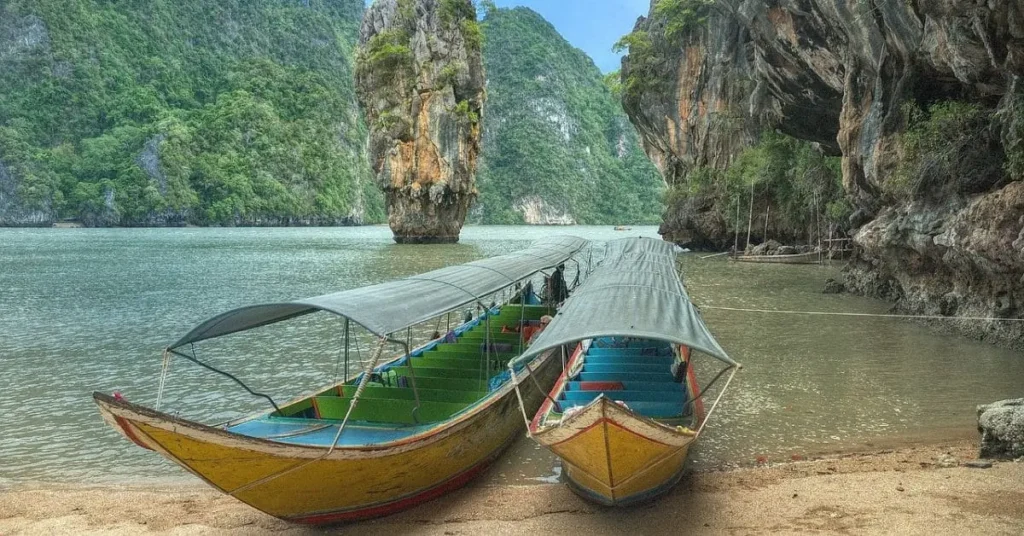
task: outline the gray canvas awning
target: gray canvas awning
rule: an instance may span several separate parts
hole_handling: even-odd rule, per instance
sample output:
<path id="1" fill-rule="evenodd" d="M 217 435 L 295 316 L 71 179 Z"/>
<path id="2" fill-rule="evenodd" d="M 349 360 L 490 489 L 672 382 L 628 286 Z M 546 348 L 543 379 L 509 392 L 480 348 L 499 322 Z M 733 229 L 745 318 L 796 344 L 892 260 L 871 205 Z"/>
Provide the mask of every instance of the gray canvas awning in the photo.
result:
<path id="1" fill-rule="evenodd" d="M 645 338 L 681 344 L 714 357 L 730 365 L 737 365 L 721 347 L 707 328 L 685 291 L 676 269 L 674 248 L 671 243 L 649 238 L 632 238 L 609 242 L 605 259 L 593 274 L 574 292 L 544 331 L 539 334 L 518 362 L 550 349 L 588 339 L 613 336 Z"/>
<path id="2" fill-rule="evenodd" d="M 227 312 L 204 322 L 173 344 L 171 348 L 260 327 L 320 311 L 325 311 L 350 319 L 376 335 L 383 337 L 482 299 L 487 296 L 535 274 L 565 262 L 589 244 L 588 240 L 567 236 L 539 240 L 526 249 L 518 252 L 441 269 L 399 280 L 292 302 L 254 305 Z"/>

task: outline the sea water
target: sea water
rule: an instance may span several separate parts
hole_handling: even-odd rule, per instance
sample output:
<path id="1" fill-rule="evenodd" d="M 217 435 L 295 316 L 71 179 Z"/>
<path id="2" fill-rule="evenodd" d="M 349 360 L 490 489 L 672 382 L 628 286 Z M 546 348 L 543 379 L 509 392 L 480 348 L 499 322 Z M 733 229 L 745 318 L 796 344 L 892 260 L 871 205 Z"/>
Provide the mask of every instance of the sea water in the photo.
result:
<path id="1" fill-rule="evenodd" d="M 544 235 L 570 234 L 602 242 L 628 236 L 657 236 L 655 226 L 616 231 L 609 227 L 466 227 L 459 245 L 395 245 L 386 226 L 347 228 L 283 229 L 0 229 L 0 486 L 29 482 L 140 483 L 193 478 L 161 457 L 132 445 L 103 423 L 90 397 L 93 391 L 122 393 L 128 400 L 154 405 L 165 347 L 207 318 L 242 305 L 298 299 L 381 282 L 520 249 Z M 940 333 L 916 323 L 885 318 L 776 315 L 717 310 L 712 307 L 885 313 L 887 303 L 858 297 L 820 294 L 825 279 L 837 276 L 838 267 L 739 264 L 689 253 L 678 256 L 688 290 L 723 347 L 744 366 L 713 416 L 691 459 L 697 467 L 715 467 L 763 456 L 773 459 L 920 439 L 932 441 L 970 434 L 976 404 L 1019 395 L 1024 381 L 1024 359 L 1012 351 Z M 312 316 L 197 345 L 195 356 L 242 379 L 251 387 L 281 401 L 331 383 L 344 376 L 343 323 L 327 314 Z M 264 399 L 251 396 L 230 380 L 174 357 L 160 409 L 204 422 L 216 423 L 270 407 Z M 557 461 L 523 437 L 485 478 L 494 483 L 548 482 L 558 475 Z M 348 367 L 351 374 L 369 355 L 375 341 L 354 329 Z M 415 342 L 447 327 L 447 318 L 418 326 L 408 334 Z M 706 382 L 718 371 L 716 361 L 700 360 L 700 378 Z"/>

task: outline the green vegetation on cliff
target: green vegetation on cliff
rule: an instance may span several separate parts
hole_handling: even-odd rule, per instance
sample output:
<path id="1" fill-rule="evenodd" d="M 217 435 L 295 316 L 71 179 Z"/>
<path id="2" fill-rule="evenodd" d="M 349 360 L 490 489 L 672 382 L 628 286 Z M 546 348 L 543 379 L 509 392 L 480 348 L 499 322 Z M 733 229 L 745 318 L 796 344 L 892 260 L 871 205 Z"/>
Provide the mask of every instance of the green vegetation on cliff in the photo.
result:
<path id="1" fill-rule="evenodd" d="M 900 152 L 895 171 L 881 184 L 883 192 L 895 203 L 921 199 L 938 198 L 956 193 L 978 193 L 1004 180 L 1007 172 L 1014 172 L 1014 162 L 1020 162 L 1020 158 L 1007 160 L 1000 143 L 998 127 L 994 126 L 995 112 L 979 104 L 956 101 L 939 101 L 923 109 L 914 102 L 905 103 L 902 110 L 907 129 L 897 136 Z M 1011 157 L 1016 153 L 1011 147 Z"/>
<path id="2" fill-rule="evenodd" d="M 741 152 L 726 171 L 703 167 L 690 171 L 684 184 L 673 187 L 668 193 L 666 202 L 670 206 L 681 206 L 689 199 L 698 197 L 713 200 L 713 205 L 730 234 L 739 229 L 742 236 L 747 230 L 751 195 L 753 191 L 755 220 L 753 236 L 768 239 L 804 241 L 820 227 L 822 234 L 827 234 L 829 224 L 845 230 L 852 208 L 843 191 L 840 158 L 823 156 L 813 144 L 769 131 L 762 134 L 758 143 Z M 768 237 L 763 237 L 765 210 L 769 205 L 771 226 Z M 795 230 L 803 230 L 795 236 L 791 235 Z"/>
<path id="3" fill-rule="evenodd" d="M 662 90 L 668 81 L 661 78 L 659 72 L 661 64 L 676 54 L 691 33 L 705 25 L 715 0 L 658 0 L 652 4 L 651 17 L 658 22 L 651 30 L 638 29 L 622 37 L 614 46 L 615 52 L 627 52 L 629 56 L 629 68 L 623 75 L 621 83 L 623 92 L 626 98 L 637 99 L 646 91 Z"/>
<path id="4" fill-rule="evenodd" d="M 363 0 L 159 0 L 114 2 L 110 0 L 9 0 L 0 5 L 0 161 L 19 182 L 15 192 L 24 206 L 48 211 L 58 218 L 79 218 L 94 225 L 179 223 L 222 224 L 365 221 L 382 221 L 383 205 L 361 153 L 366 134 L 355 105 L 351 58 L 363 9 Z"/>
<path id="5" fill-rule="evenodd" d="M 488 101 L 484 116 L 483 155 L 477 182 L 481 193 L 476 217 L 486 223 L 522 223 L 526 214 L 536 222 L 621 223 L 656 223 L 662 211 L 663 180 L 641 150 L 638 138 L 602 74 L 587 55 L 571 46 L 543 17 L 526 8 L 489 9 L 482 25 L 485 38 L 484 57 L 488 78 Z"/>

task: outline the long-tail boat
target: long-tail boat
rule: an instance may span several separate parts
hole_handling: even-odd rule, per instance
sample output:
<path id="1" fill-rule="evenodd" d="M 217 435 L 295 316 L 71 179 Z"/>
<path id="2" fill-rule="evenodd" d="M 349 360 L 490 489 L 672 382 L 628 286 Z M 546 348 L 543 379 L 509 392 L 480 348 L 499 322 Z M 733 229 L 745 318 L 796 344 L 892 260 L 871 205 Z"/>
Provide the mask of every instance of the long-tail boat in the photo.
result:
<path id="1" fill-rule="evenodd" d="M 824 264 L 824 254 L 819 251 L 811 251 L 813 252 L 779 255 L 731 255 L 729 259 L 738 262 L 759 263 L 782 264 Z"/>
<path id="2" fill-rule="evenodd" d="M 393 282 L 292 302 L 251 306 L 227 312 L 201 324 L 168 348 L 164 357 L 178 356 L 230 377 L 255 395 L 266 397 L 273 409 L 212 427 L 98 393 L 93 395 L 105 420 L 135 444 L 163 455 L 223 492 L 273 516 L 295 522 L 325 524 L 382 516 L 430 500 L 469 481 L 487 467 L 522 431 L 515 387 L 525 382 L 523 403 L 536 409 L 558 373 L 558 361 L 549 350 L 516 362 L 510 372 L 504 367 L 528 345 L 524 333 L 535 331 L 538 319 L 555 311 L 544 305 L 529 305 L 530 279 L 565 262 L 588 245 L 582 238 L 562 237 L 538 242 L 520 252 L 442 269 Z M 350 322 L 369 330 L 380 343 L 360 374 L 284 404 L 251 390 L 236 377 L 200 361 L 192 350 L 196 343 L 315 313 L 329 313 L 344 318 L 347 356 Z M 400 335 L 410 326 L 477 304 L 486 312 L 414 351 Z M 406 348 L 400 356 L 385 360 L 381 354 L 388 343 Z M 484 305 L 484 300 L 498 293 L 513 294 L 501 305 Z"/>
<path id="3" fill-rule="evenodd" d="M 724 362 L 725 366 L 707 387 L 731 371 L 716 400 L 716 406 L 740 366 L 730 358 L 711 334 L 688 297 L 676 270 L 673 245 L 654 239 L 627 239 L 610 242 L 606 259 L 565 303 L 559 313 L 520 358 L 526 359 L 557 348 L 574 347 L 552 391 L 528 424 L 528 435 L 561 458 L 564 478 L 577 495 L 605 505 L 627 505 L 651 499 L 671 489 L 681 479 L 689 448 L 701 434 L 714 406 L 704 415 L 703 394 L 697 383 L 690 353 L 703 353 Z M 524 416 L 532 414 L 524 407 Z"/>

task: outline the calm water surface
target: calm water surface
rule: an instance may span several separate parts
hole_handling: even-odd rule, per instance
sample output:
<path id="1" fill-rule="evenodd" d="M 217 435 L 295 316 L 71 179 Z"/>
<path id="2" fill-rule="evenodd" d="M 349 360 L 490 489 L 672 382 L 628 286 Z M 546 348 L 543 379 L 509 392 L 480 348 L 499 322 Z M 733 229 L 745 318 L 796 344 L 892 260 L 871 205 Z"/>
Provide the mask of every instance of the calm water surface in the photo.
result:
<path id="1" fill-rule="evenodd" d="M 0 230 L 0 486 L 29 482 L 137 482 L 190 479 L 184 472 L 160 457 L 131 445 L 103 424 L 90 397 L 92 391 L 121 391 L 130 401 L 154 403 L 162 348 L 210 316 L 247 304 L 300 298 L 379 282 L 519 249 L 544 235 L 571 234 L 599 241 L 631 235 L 657 236 L 654 227 L 638 227 L 628 234 L 607 227 L 466 227 L 460 245 L 395 246 L 386 227 L 293 229 Z M 784 316 L 720 311 L 707 306 L 866 312 L 886 312 L 886 304 L 858 297 L 820 295 L 824 280 L 835 275 L 836 268 L 732 264 L 723 260 L 681 254 L 679 261 L 691 294 L 724 347 L 746 367 L 733 384 L 692 458 L 698 467 L 750 461 L 760 455 L 778 458 L 917 437 L 939 437 L 971 428 L 975 404 L 1018 395 L 1024 382 L 1024 359 L 1015 352 L 936 333 L 913 323 L 883 319 Z M 237 373 L 254 387 L 285 398 L 325 385 L 344 373 L 339 347 L 341 328 L 337 319 L 316 315 L 202 345 L 198 357 Z M 209 423 L 265 408 L 233 384 L 180 360 L 173 361 L 162 409 Z M 527 441 L 520 441 L 487 478 L 494 482 L 541 482 L 557 475 L 556 460 Z M 714 362 L 700 370 L 705 382 L 714 374 Z M 363 339 L 353 361 L 367 352 L 368 340 Z M 438 326 L 424 325 L 416 333 L 429 333 Z"/>

